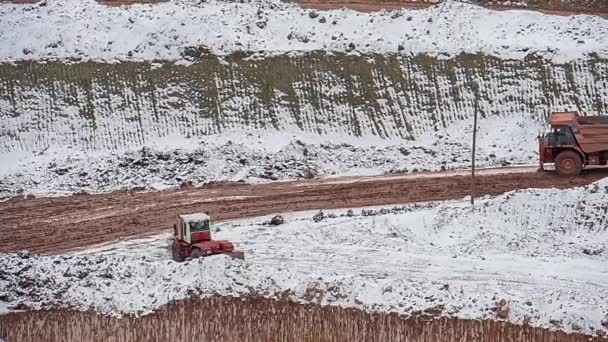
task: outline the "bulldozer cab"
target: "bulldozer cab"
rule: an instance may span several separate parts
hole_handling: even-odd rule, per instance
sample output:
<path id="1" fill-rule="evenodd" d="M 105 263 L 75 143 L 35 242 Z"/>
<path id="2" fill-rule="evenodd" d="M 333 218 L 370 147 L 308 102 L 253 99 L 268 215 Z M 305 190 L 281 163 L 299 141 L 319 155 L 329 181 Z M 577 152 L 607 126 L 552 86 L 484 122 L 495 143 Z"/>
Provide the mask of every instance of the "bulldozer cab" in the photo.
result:
<path id="1" fill-rule="evenodd" d="M 174 225 L 174 235 L 180 240 L 182 240 L 189 244 L 192 243 L 192 237 L 194 233 L 200 237 L 201 233 L 205 235 L 209 234 L 210 230 L 210 217 L 205 213 L 196 213 L 198 214 L 181 215 L 178 217 L 178 221 L 176 225 Z"/>

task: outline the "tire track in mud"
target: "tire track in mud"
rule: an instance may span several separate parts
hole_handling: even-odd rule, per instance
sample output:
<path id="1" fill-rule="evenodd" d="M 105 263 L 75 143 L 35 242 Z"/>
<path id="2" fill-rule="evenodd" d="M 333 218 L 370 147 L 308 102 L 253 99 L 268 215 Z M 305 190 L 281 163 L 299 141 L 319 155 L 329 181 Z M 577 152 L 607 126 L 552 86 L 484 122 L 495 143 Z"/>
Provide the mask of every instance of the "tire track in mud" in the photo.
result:
<path id="1" fill-rule="evenodd" d="M 53 253 L 130 237 L 158 233 L 171 227 L 177 214 L 208 211 L 214 221 L 302 210 L 330 209 L 456 199 L 468 196 L 470 189 L 470 179 L 467 175 L 435 174 L 370 177 L 351 177 L 256 184 L 232 183 L 214 184 L 199 188 L 182 189 L 148 192 L 117 192 L 102 194 L 28 199 L 16 198 L 0 203 L 0 251 L 6 252 L 26 249 L 38 253 Z M 542 173 L 521 170 L 505 173 L 488 172 L 479 174 L 476 178 L 476 195 L 495 195 L 521 188 L 564 188 L 589 184 L 608 175 L 608 170 L 589 170 L 583 175 L 575 178 L 561 177 L 551 173 Z"/>

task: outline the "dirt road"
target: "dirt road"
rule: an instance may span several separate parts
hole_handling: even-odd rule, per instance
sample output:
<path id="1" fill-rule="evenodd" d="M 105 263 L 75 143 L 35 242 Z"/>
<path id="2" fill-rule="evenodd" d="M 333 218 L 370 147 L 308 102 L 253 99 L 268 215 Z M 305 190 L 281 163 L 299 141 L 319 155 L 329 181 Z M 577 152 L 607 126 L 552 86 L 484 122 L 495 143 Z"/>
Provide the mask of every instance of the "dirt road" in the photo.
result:
<path id="1" fill-rule="evenodd" d="M 403 8 L 414 9 L 423 9 L 437 5 L 432 3 L 404 2 L 384 2 L 362 1 L 354 1 L 350 2 L 344 1 L 324 2 L 320 2 L 313 0 L 305 0 L 296 3 L 304 8 L 320 10 L 329 10 L 346 8 L 360 12 L 375 12 L 383 10 L 398 10 Z M 526 8 L 518 6 L 496 5 L 484 5 L 482 6 L 494 10 L 502 11 L 522 9 L 526 10 L 535 11 L 547 14 L 567 16 L 579 14 L 586 14 L 597 15 L 604 18 L 608 18 L 608 6 L 605 8 L 588 8 L 554 7 L 534 7 Z"/>
<path id="2" fill-rule="evenodd" d="M 290 211 L 391 204 L 461 198 L 469 194 L 470 178 L 461 172 L 442 174 L 399 175 L 372 177 L 348 177 L 259 184 L 230 183 L 212 185 L 200 188 L 180 189 L 152 192 L 117 192 L 105 194 L 33 199 L 16 198 L 0 203 L 0 251 L 15 251 L 26 249 L 39 253 L 52 253 L 138 235 L 157 233 L 172 226 L 175 214 L 208 211 L 215 220 L 220 220 Z M 477 195 L 498 194 L 519 188 L 536 187 L 542 188 L 551 187 L 563 188 L 586 184 L 608 176 L 608 170 L 594 170 L 581 177 L 573 178 L 563 178 L 550 173 L 543 174 L 526 169 L 482 170 L 477 178 Z"/>

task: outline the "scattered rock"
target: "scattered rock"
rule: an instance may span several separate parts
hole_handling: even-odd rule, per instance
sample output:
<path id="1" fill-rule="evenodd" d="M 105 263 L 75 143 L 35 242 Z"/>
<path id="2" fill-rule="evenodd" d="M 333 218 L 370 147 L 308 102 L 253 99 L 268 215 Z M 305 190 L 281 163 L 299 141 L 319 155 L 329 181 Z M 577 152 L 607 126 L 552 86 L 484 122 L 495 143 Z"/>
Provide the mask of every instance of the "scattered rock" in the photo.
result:
<path id="1" fill-rule="evenodd" d="M 68 173 L 69 172 L 69 168 L 58 168 L 52 171 L 58 175 L 64 175 Z"/>
<path id="2" fill-rule="evenodd" d="M 510 310 L 506 300 L 502 299 L 498 304 L 497 302 L 496 312 L 496 316 L 500 319 L 508 319 L 509 314 Z"/>
<path id="3" fill-rule="evenodd" d="M 26 250 L 23 250 L 17 253 L 17 255 L 22 259 L 29 259 L 32 255 L 30 251 Z"/>
<path id="4" fill-rule="evenodd" d="M 77 277 L 80 279 L 84 279 L 87 275 L 88 277 L 89 272 L 85 270 L 80 270 L 79 272 L 78 270 Z"/>
<path id="5" fill-rule="evenodd" d="M 114 279 L 114 277 L 110 270 L 108 269 L 107 269 L 99 275 L 101 278 L 110 279 Z"/>
<path id="6" fill-rule="evenodd" d="M 561 328 L 562 326 L 562 320 L 552 319 L 551 320 L 550 318 L 549 323 L 558 328 Z"/>
<path id="7" fill-rule="evenodd" d="M 591 256 L 596 256 L 601 254 L 605 251 L 604 250 L 603 248 L 597 249 L 590 249 L 587 248 L 583 249 L 583 254 L 585 254 Z"/>
<path id="8" fill-rule="evenodd" d="M 5 293 L 0 293 L 0 301 L 7 302 L 12 302 L 12 298 L 9 294 Z"/>
<path id="9" fill-rule="evenodd" d="M 319 210 L 319 212 L 313 216 L 313 220 L 314 222 L 318 222 L 322 221 L 325 217 L 324 212 L 323 214 L 322 210 Z"/>
<path id="10" fill-rule="evenodd" d="M 277 226 L 285 223 L 284 219 L 281 215 L 277 215 L 271 218 L 273 219 L 270 220 L 270 224 Z"/>
<path id="11" fill-rule="evenodd" d="M 309 17 L 312 19 L 316 18 L 320 15 L 315 11 L 310 11 L 309 13 Z"/>
<path id="12" fill-rule="evenodd" d="M 352 209 L 348 209 L 346 215 L 346 216 L 351 217 L 355 216 L 354 215 L 354 213 Z"/>
<path id="13" fill-rule="evenodd" d="M 192 181 L 188 180 L 189 181 L 185 181 L 180 184 L 180 189 L 186 189 L 193 188 L 194 186 Z"/>
<path id="14" fill-rule="evenodd" d="M 525 315 L 523 321 L 523 325 L 527 326 L 528 325 L 529 325 L 532 319 L 532 318 L 533 317 Z"/>
<path id="15" fill-rule="evenodd" d="M 15 274 L 19 276 L 20 275 L 21 275 L 31 269 L 33 266 L 29 264 L 26 265 L 18 271 Z"/>
<path id="16" fill-rule="evenodd" d="M 267 22 L 263 21 L 258 21 L 257 23 L 256 21 L 256 26 L 261 29 L 263 29 L 267 26 Z"/>
<path id="17" fill-rule="evenodd" d="M 320 18 L 319 21 L 321 23 L 326 23 L 327 20 L 324 16 Z"/>
<path id="18" fill-rule="evenodd" d="M 441 315 L 445 308 L 445 306 L 444 304 L 440 304 L 423 310 L 423 313 L 436 317 Z"/>

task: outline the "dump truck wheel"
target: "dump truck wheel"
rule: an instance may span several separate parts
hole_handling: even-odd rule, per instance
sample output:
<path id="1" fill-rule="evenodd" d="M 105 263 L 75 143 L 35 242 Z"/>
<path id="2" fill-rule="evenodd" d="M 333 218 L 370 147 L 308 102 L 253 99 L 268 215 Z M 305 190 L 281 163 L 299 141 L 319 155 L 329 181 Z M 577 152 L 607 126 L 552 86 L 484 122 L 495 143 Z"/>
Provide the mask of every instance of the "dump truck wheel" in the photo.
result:
<path id="1" fill-rule="evenodd" d="M 559 154 L 555 160 L 555 166 L 556 170 L 560 175 L 571 176 L 577 175 L 581 173 L 582 167 L 582 163 L 581 158 L 579 154 L 573 151 L 564 151 Z"/>
<path id="2" fill-rule="evenodd" d="M 190 255 L 192 259 L 193 258 L 197 258 L 201 257 L 202 254 L 200 249 L 196 248 L 193 248 Z"/>

